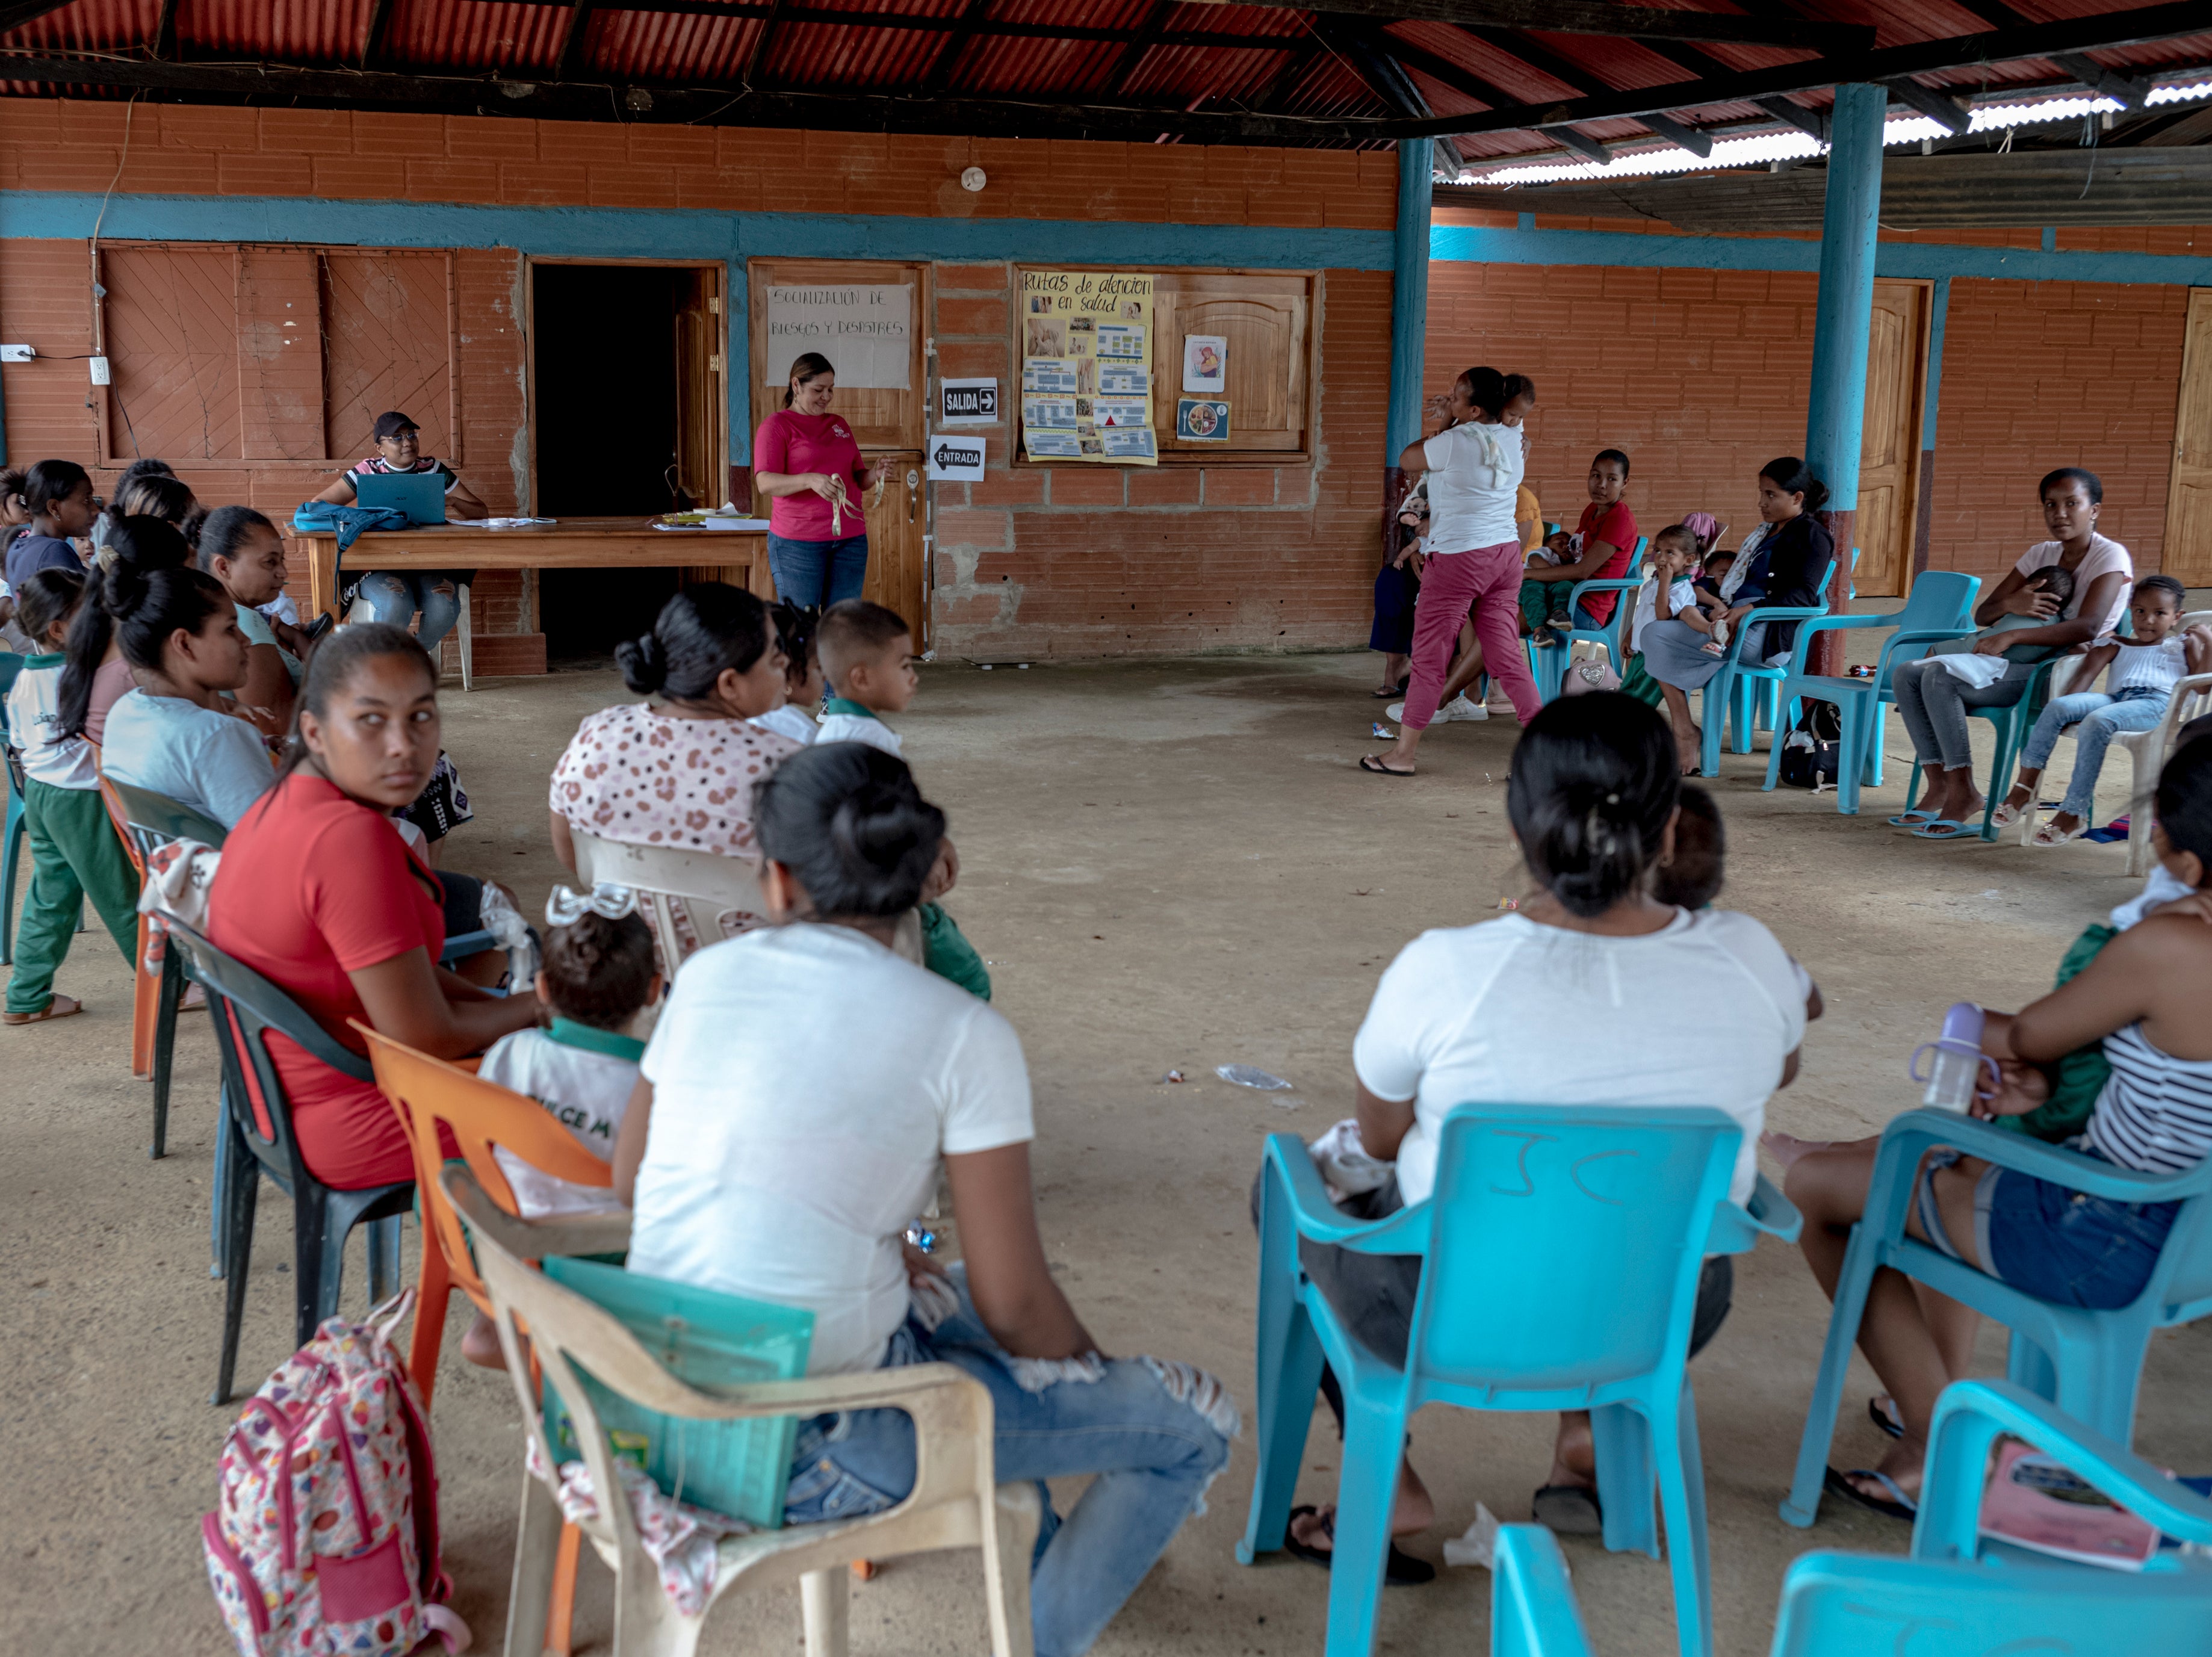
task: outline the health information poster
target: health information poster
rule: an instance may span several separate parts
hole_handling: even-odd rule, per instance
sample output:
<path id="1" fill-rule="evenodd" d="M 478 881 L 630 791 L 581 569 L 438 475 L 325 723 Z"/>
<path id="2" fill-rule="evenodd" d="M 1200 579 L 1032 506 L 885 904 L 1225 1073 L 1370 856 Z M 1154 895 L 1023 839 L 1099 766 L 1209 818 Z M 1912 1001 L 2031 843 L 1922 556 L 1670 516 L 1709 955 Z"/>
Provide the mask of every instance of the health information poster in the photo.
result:
<path id="1" fill-rule="evenodd" d="M 1026 454 L 1031 459 L 1152 465 L 1158 462 L 1157 440 L 1152 423 L 1152 301 L 1154 276 L 1143 273 L 1025 270 L 1020 303 L 1023 434 Z"/>

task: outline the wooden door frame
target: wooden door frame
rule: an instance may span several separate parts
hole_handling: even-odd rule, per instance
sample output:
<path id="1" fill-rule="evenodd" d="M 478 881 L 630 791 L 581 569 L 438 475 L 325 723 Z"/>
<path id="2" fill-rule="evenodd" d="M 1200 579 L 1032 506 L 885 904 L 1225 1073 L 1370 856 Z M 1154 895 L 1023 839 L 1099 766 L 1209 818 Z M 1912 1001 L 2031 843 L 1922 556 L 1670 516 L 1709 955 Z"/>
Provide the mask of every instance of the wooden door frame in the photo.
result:
<path id="1" fill-rule="evenodd" d="M 2212 376 L 2212 361 L 2194 365 L 2191 362 L 2191 323 L 2198 304 L 2212 311 L 2212 282 L 2191 285 L 2185 288 L 2182 346 L 2177 367 L 2178 379 L 2175 426 L 2168 458 L 2168 487 L 2163 507 L 2160 570 L 2172 569 L 2174 528 L 2182 497 L 2183 416 L 2188 406 L 2191 368 L 2194 366 L 2198 373 Z"/>
<path id="2" fill-rule="evenodd" d="M 726 478 L 731 450 L 729 379 L 730 276 L 731 261 L 713 259 L 609 257 L 523 255 L 523 364 L 528 501 L 526 511 L 537 516 L 538 491 L 538 434 L 539 428 L 536 366 L 535 269 L 552 265 L 708 270 L 717 273 L 720 284 L 720 316 L 723 394 L 719 401 L 715 435 L 720 460 L 708 475 Z"/>
<path id="3" fill-rule="evenodd" d="M 1908 421 L 1909 434 L 1901 514 L 1902 528 L 1899 547 L 1899 604 L 1908 598 L 1920 569 L 1920 509 L 1923 483 L 1923 470 L 1926 451 L 1922 440 L 1925 427 L 1935 289 L 1933 278 L 1875 278 L 1875 284 L 1918 289 L 1917 325 L 1913 337 L 1914 365 L 1908 377 L 1912 389 Z"/>

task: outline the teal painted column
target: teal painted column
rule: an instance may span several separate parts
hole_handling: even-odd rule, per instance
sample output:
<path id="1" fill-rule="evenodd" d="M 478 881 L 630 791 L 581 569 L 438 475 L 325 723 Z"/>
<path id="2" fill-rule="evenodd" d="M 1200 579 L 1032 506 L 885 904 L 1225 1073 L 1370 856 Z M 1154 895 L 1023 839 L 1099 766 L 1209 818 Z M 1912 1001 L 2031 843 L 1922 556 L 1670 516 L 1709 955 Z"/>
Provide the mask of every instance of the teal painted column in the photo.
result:
<path id="1" fill-rule="evenodd" d="M 1404 140 L 1398 144 L 1399 175 L 1395 240 L 1390 373 L 1383 470 L 1383 520 L 1386 549 L 1395 552 L 1397 535 L 1395 509 L 1407 485 L 1398 460 L 1404 448 L 1421 435 L 1422 392 L 1428 294 L 1433 164 L 1432 140 Z"/>
<path id="2" fill-rule="evenodd" d="M 1876 246 L 1887 88 L 1849 83 L 1837 87 L 1832 117 L 1805 457 L 1831 492 L 1821 518 L 1833 536 L 1838 568 L 1828 587 L 1831 610 L 1848 609 L 1850 549 L 1855 535 Z M 1842 672 L 1842 636 L 1830 632 L 1816 639 L 1810 670 L 1833 676 Z"/>

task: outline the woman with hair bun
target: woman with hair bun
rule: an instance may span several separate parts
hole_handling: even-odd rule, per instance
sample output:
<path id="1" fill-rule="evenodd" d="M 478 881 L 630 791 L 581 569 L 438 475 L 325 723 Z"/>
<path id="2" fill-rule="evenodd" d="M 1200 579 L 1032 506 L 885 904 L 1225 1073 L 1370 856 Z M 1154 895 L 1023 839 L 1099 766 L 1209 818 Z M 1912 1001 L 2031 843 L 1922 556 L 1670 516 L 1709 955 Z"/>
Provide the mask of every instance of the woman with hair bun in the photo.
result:
<path id="1" fill-rule="evenodd" d="M 1755 606 L 1802 607 L 1819 605 L 1834 556 L 1834 539 L 1815 515 L 1829 497 L 1827 489 L 1802 458 L 1789 455 L 1763 467 L 1757 480 L 1763 531 L 1754 553 L 1740 553 L 1723 588 L 1729 607 L 1717 622 L 1732 628 Z M 1700 733 L 1691 714 L 1686 694 L 1707 685 L 1723 664 L 1726 634 L 1718 624 L 1710 635 L 1678 620 L 1655 622 L 1637 635 L 1648 672 L 1661 686 L 1672 723 L 1682 773 L 1688 775 L 1701 768 Z M 1797 622 L 1757 622 L 1746 632 L 1736 655 L 1745 665 L 1786 661 L 1794 645 Z"/>
<path id="2" fill-rule="evenodd" d="M 85 600 L 72 618 L 66 648 L 67 664 L 61 677 L 59 709 L 64 733 L 98 745 L 104 742 L 106 719 L 114 703 L 136 686 L 136 671 L 118 639 L 114 610 L 109 598 L 110 582 L 119 577 L 131 592 L 160 571 L 183 569 L 192 556 L 181 532 L 164 520 L 146 516 L 111 520 L 103 563 L 89 574 Z"/>
<path id="3" fill-rule="evenodd" d="M 556 854 L 570 871 L 575 867 L 572 828 L 609 841 L 750 859 L 756 855 L 751 820 L 752 787 L 800 745 L 748 721 L 773 709 L 784 696 L 787 662 L 762 599 L 720 582 L 687 586 L 667 601 L 650 633 L 618 646 L 615 658 L 630 691 L 659 699 L 611 707 L 585 719 L 554 768 L 550 789 L 550 832 Z"/>
<path id="4" fill-rule="evenodd" d="M 1475 367 L 1457 377 L 1446 412 L 1454 423 L 1435 436 L 1407 446 L 1400 463 L 1407 471 L 1426 473 L 1430 523 L 1413 637 L 1412 674 L 1395 747 L 1360 758 L 1360 769 L 1377 775 L 1411 776 L 1422 733 L 1436 716 L 1450 669 L 1453 646 L 1472 604 L 1476 636 L 1487 670 L 1508 695 L 1524 725 L 1542 704 L 1519 643 L 1518 598 L 1523 561 L 1516 514 L 1525 464 L 1521 421 L 1535 398 L 1524 378 L 1510 396 L 1506 378 L 1492 367 Z"/>
<path id="5" fill-rule="evenodd" d="M 1158 1560 L 1227 1460 L 1237 1412 L 1217 1379 L 1183 1363 L 1104 1356 L 1054 1281 L 1038 1235 L 1030 1171 L 1031 1096 L 1020 1042 L 1003 1015 L 896 953 L 893 935 L 938 860 L 945 822 L 899 758 L 863 744 L 811 746 L 757 786 L 754 813 L 771 926 L 696 954 L 684 966 L 647 1045 L 615 1149 L 615 1194 L 633 1205 L 630 1271 L 812 1311 L 809 1373 L 828 1375 L 950 1362 L 983 1384 L 994 1400 L 994 1478 L 1000 1483 L 1095 1475 L 1064 1520 L 1047 1508 L 1030 1585 L 1034 1647 L 1040 1657 L 1072 1657 L 1087 1649 Z M 873 1408 L 801 1422 L 783 1514 L 792 1524 L 879 1513 L 907 1497 L 916 1477 L 914 1426 L 903 1411 Z M 953 1194 L 963 1260 L 949 1270 L 900 1241 L 943 1177 Z"/>
<path id="6" fill-rule="evenodd" d="M 1392 1168 L 1380 1190 L 1349 1199 L 1355 1217 L 1371 1220 L 1428 1199 L 1436 1183 L 1438 1138 L 1446 1114 L 1463 1101 L 1719 1108 L 1743 1127 L 1730 1197 L 1750 1197 L 1766 1099 L 1794 1077 L 1808 1010 L 1793 961 L 1760 922 L 1738 912 L 1681 909 L 1651 895 L 1656 875 L 1674 859 L 1680 786 L 1672 742 L 1656 710 L 1614 692 L 1553 700 L 1527 726 L 1512 756 L 1506 806 L 1534 889 L 1513 913 L 1471 926 L 1425 932 L 1383 973 L 1353 1047 L 1360 1145 Z M 1303 1243 L 1301 1262 L 1356 1338 L 1389 1363 L 1403 1363 L 1421 1261 Z M 1534 1502 L 1537 1520 L 1575 1534 L 1600 1528 L 1588 1415 L 1564 1416 L 1551 1474 Z M 1706 1262 L 1691 1340 L 1693 1352 L 1715 1333 L 1729 1302 L 1730 1264 L 1724 1255 Z M 1399 1535 L 1425 1528 L 1434 1515 L 1426 1491 L 1407 1467 L 1393 1521 Z M 1329 1517 L 1310 1508 L 1292 1516 L 1292 1550 L 1325 1560 Z"/>

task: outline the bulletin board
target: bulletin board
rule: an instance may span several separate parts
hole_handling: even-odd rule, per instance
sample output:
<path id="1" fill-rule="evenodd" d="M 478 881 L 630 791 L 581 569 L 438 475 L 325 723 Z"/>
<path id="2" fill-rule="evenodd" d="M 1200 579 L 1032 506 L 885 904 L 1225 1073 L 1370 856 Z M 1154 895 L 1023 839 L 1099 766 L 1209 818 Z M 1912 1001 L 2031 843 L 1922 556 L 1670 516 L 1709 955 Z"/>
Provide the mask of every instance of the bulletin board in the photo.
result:
<path id="1" fill-rule="evenodd" d="M 1154 428 L 1153 274 L 1118 270 L 1020 270 L 1017 313 L 1021 370 L 1021 440 L 1024 452 L 1031 462 L 1156 465 L 1158 450 Z"/>
<path id="2" fill-rule="evenodd" d="M 1142 276 L 1151 283 L 1146 343 L 1152 432 L 1158 464 L 1267 465 L 1311 458 L 1314 427 L 1315 354 L 1322 279 L 1319 272 L 1185 269 L 1110 272 L 1095 268 L 1086 272 L 1098 292 L 1102 277 Z M 1086 457 L 1037 452 L 1066 443 L 1040 445 L 1028 440 L 1031 395 L 1024 392 L 1023 432 L 1013 464 L 1078 464 Z M 1026 300 L 1017 309 L 1013 358 L 1025 366 L 1047 354 L 1029 348 L 1059 343 L 1057 337 L 1033 338 Z M 1030 294 L 1032 276 L 1058 283 L 1073 273 L 1057 267 L 1017 267 L 1018 292 Z M 1186 347 L 1206 342 L 1203 361 L 1187 365 Z M 1072 410 L 1045 407 L 1036 411 L 1056 418 Z M 1193 365 L 1211 372 L 1187 374 Z"/>

